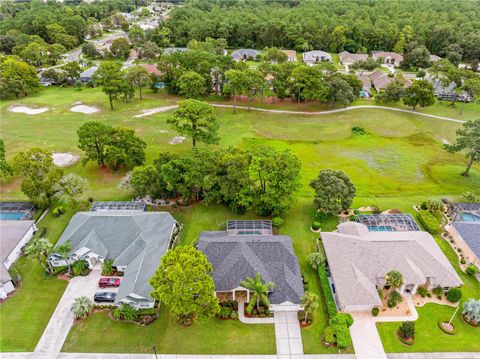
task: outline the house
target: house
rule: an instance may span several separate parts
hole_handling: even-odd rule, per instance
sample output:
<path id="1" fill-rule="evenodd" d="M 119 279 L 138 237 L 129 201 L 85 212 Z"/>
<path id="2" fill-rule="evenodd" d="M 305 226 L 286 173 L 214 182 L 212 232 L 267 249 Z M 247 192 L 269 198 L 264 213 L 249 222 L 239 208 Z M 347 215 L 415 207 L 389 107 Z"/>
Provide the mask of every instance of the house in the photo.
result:
<path id="1" fill-rule="evenodd" d="M 157 64 L 145 64 L 143 63 L 139 65 L 141 66 L 147 71 L 149 75 L 161 76 L 163 74 L 158 68 Z"/>
<path id="2" fill-rule="evenodd" d="M 376 60 L 381 59 L 382 59 L 383 63 L 387 65 L 392 65 L 396 67 L 400 65 L 403 60 L 403 56 L 399 54 L 394 52 L 376 51 L 372 51 L 372 58 Z"/>
<path id="3" fill-rule="evenodd" d="M 433 62 L 431 63 L 436 62 L 442 59 L 442 58 L 436 55 L 432 55 L 434 54 L 430 55 L 430 61 Z"/>
<path id="4" fill-rule="evenodd" d="M 328 61 L 332 61 L 332 59 L 331 55 L 326 52 L 318 50 L 314 50 L 316 51 L 311 51 L 302 53 L 302 61 L 311 66 L 319 62 Z"/>
<path id="5" fill-rule="evenodd" d="M 97 70 L 98 68 L 97 66 L 93 66 L 84 71 L 80 74 L 80 81 L 83 82 L 89 82 L 91 79 L 93 75 Z"/>
<path id="6" fill-rule="evenodd" d="M 360 92 L 360 97 L 363 98 L 370 98 L 371 96 L 371 88 L 372 86 L 370 78 L 366 75 L 356 75 L 357 79 L 361 81 L 363 85 L 362 89 Z"/>
<path id="7" fill-rule="evenodd" d="M 284 235 L 272 235 L 271 221 L 228 221 L 227 231 L 213 231 L 200 233 L 197 248 L 205 254 L 213 267 L 213 276 L 216 292 L 218 299 L 243 301 L 250 302 L 250 292 L 239 284 L 248 277 L 255 277 L 256 273 L 260 274 L 264 282 L 272 282 L 276 284 L 269 294 L 270 306 L 270 311 L 297 311 L 301 309 L 300 300 L 304 293 L 303 283 L 298 260 L 294 252 L 291 238 Z"/>
<path id="8" fill-rule="evenodd" d="M 434 86 L 435 96 L 441 100 L 447 101 L 470 102 L 471 98 L 465 91 L 457 92 L 455 90 L 457 86 L 454 81 L 448 84 L 444 84 L 437 78 L 428 75 L 424 78 L 428 81 Z"/>
<path id="9" fill-rule="evenodd" d="M 462 249 L 462 253 L 467 262 L 475 265 L 480 268 L 480 218 L 478 222 L 453 222 L 449 224 L 446 228 L 449 234 L 454 240 L 458 247 Z"/>
<path id="10" fill-rule="evenodd" d="M 79 212 L 73 216 L 58 242 L 58 246 L 68 241 L 72 244 L 72 250 L 68 257 L 69 261 L 86 260 L 90 268 L 100 264 L 107 259 L 112 260 L 115 269 L 124 273 L 116 298 L 115 304 L 126 303 L 138 308 L 150 308 L 154 306 L 155 300 L 149 296 L 152 291 L 149 281 L 160 264 L 161 258 L 171 246 L 179 232 L 179 226 L 173 217 L 167 212 L 146 212 L 139 210 L 130 211 L 126 210 Z M 65 260 L 56 252 L 54 247 L 53 253 L 49 255 L 48 260 L 53 267 L 66 266 Z"/>
<path id="11" fill-rule="evenodd" d="M 342 311 L 367 311 L 382 304 L 378 291 L 386 286 L 385 275 L 392 270 L 396 270 L 403 274 L 404 284 L 398 289 L 401 294 L 414 294 L 419 286 L 425 286 L 428 290 L 440 286 L 444 290 L 462 285 L 461 280 L 447 258 L 429 233 L 421 231 L 395 231 L 372 229 L 371 232 L 366 224 L 355 222 L 344 222 L 339 225 L 336 232 L 322 232 L 321 237 L 327 259 L 328 268 L 331 274 L 332 287 L 338 308 Z"/>
<path id="12" fill-rule="evenodd" d="M 33 220 L 0 220 L 0 255 L 1 259 L 0 268 L 0 299 L 5 299 L 14 289 L 14 284 L 8 270 L 21 254 L 23 248 L 33 236 L 37 229 Z"/>
<path id="13" fill-rule="evenodd" d="M 233 51 L 231 55 L 232 58 L 236 61 L 241 61 L 254 60 L 261 54 L 259 51 L 252 49 L 238 49 L 234 51 Z"/>
<path id="14" fill-rule="evenodd" d="M 292 50 L 282 50 L 287 56 L 287 62 L 296 62 L 297 60 L 297 55 L 296 51 Z"/>
<path id="15" fill-rule="evenodd" d="M 184 52 L 188 51 L 188 48 L 184 47 L 169 47 L 164 49 L 163 54 L 166 55 L 177 52 Z"/>
<path id="16" fill-rule="evenodd" d="M 357 62 L 358 61 L 364 61 L 368 59 L 368 54 L 352 54 L 347 51 L 342 51 L 344 52 L 339 53 L 339 59 L 341 64 L 344 65 L 349 66 Z"/>
<path id="17" fill-rule="evenodd" d="M 373 87 L 375 88 L 377 92 L 379 92 L 386 89 L 388 85 L 396 79 L 395 77 L 391 77 L 387 74 L 379 70 L 370 75 L 370 78 L 373 83 Z M 407 88 L 413 83 L 409 80 L 405 79 L 400 80 L 404 83 L 404 87 Z"/>

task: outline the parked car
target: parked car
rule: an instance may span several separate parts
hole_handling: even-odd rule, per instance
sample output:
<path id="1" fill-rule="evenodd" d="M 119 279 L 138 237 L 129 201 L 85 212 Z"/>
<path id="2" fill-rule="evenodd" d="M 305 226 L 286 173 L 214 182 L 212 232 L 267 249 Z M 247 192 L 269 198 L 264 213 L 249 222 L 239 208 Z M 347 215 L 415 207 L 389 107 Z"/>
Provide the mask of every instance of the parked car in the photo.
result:
<path id="1" fill-rule="evenodd" d="M 100 288 L 115 287 L 113 288 L 119 287 L 120 283 L 120 279 L 119 278 L 115 278 L 109 277 L 111 278 L 101 278 L 98 283 Z"/>
<path id="2" fill-rule="evenodd" d="M 94 296 L 94 301 L 97 302 L 112 303 L 114 302 L 116 297 L 116 293 L 112 292 L 96 292 Z"/>

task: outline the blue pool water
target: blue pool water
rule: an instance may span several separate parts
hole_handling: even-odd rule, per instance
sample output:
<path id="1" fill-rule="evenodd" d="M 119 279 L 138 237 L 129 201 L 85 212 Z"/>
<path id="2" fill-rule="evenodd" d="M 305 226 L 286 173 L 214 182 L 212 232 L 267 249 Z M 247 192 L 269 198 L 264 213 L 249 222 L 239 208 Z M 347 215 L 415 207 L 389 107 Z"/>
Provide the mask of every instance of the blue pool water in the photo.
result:
<path id="1" fill-rule="evenodd" d="M 0 220 L 23 220 L 26 214 L 22 212 L 0 212 Z"/>
<path id="2" fill-rule="evenodd" d="M 394 230 L 392 226 L 368 226 L 369 231 L 380 231 L 393 232 Z"/>
<path id="3" fill-rule="evenodd" d="M 480 217 L 471 213 L 466 212 L 462 212 L 460 216 L 461 216 L 461 220 L 467 222 L 480 222 Z"/>

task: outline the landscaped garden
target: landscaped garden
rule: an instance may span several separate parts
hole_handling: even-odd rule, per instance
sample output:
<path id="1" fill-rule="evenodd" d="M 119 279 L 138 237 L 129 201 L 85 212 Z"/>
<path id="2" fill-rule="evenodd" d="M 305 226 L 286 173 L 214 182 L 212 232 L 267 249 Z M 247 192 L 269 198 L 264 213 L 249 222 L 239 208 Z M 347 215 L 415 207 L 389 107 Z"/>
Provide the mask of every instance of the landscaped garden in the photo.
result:
<path id="1" fill-rule="evenodd" d="M 465 159 L 461 154 L 452 155 L 442 149 L 442 143 L 455 141 L 455 131 L 462 124 L 380 109 L 362 109 L 326 115 L 302 115 L 278 114 L 241 110 L 234 115 L 231 109 L 215 109 L 220 123 L 220 143 L 222 147 L 242 145 L 254 141 L 267 143 L 278 149 L 290 148 L 302 162 L 302 187 L 292 208 L 283 217 L 284 221 L 277 233 L 290 235 L 309 291 L 320 294 L 318 275 L 307 261 L 308 255 L 315 250 L 315 239 L 319 235 L 311 232 L 310 227 L 315 218 L 312 203 L 313 193 L 308 185 L 321 169 L 329 168 L 345 171 L 358 190 L 353 206 L 375 205 L 382 209 L 396 208 L 413 213 L 413 205 L 428 199 L 457 196 L 480 188 L 480 167 L 474 164 L 469 177 L 459 176 L 465 166 Z M 108 99 L 97 89 L 73 89 L 51 88 L 39 94 L 18 100 L 2 101 L 2 137 L 5 141 L 8 159 L 18 152 L 37 145 L 56 152 L 72 152 L 78 154 L 76 129 L 88 120 L 101 120 L 114 126 L 132 127 L 147 144 L 146 163 L 151 163 L 161 150 L 185 154 L 191 146 L 189 141 L 175 145 L 167 144 L 176 134 L 166 123 L 171 111 L 135 119 L 142 109 L 170 105 L 174 99 L 164 94 L 146 93 L 143 101 L 135 99 L 128 103 L 118 102 L 114 111 L 108 110 Z M 196 322 L 189 328 L 181 328 L 163 306 L 159 319 L 148 327 L 110 320 L 104 313 L 95 313 L 72 328 L 64 347 L 64 351 L 84 351 L 149 352 L 154 344 L 161 353 L 275 353 L 274 325 L 253 326 L 234 321 L 213 319 L 205 323 Z M 23 286 L 14 296 L 1 305 L 2 351 L 25 351 L 33 349 L 66 286 L 66 282 L 41 279 L 42 270 L 32 259 L 22 258 L 15 266 L 23 277 Z M 441 340 L 442 346 L 434 345 L 443 334 L 436 323 L 454 313 L 450 308 L 429 304 L 419 310 L 416 339 L 411 351 L 456 350 L 463 347 L 456 339 L 464 340 L 463 345 L 476 345 L 474 329 L 459 327 L 459 334 Z M 182 245 L 193 244 L 202 230 L 216 230 L 228 219 L 250 219 L 258 217 L 250 212 L 242 216 L 233 215 L 224 206 L 193 203 L 190 207 L 180 207 L 172 214 L 184 225 L 181 238 Z M 103 169 L 92 163 L 83 166 L 78 162 L 64 171 L 79 174 L 90 182 L 86 196 L 99 200 L 119 200 L 132 198 L 130 194 L 120 183 L 126 172 Z M 327 323 L 323 298 L 319 296 L 322 302 L 315 314 L 312 324 L 302 330 L 304 353 L 338 352 L 334 349 L 325 349 L 320 340 Z M 399 351 L 404 348 L 394 335 L 399 323 L 389 323 L 378 326 L 387 351 Z M 71 215 L 67 213 L 61 217 L 46 216 L 43 223 L 56 228 L 47 231 L 46 237 L 55 243 Z M 2 199 L 24 199 L 18 180 L 13 179 L 2 184 Z M 8 112 L 10 106 L 21 103 L 34 107 L 48 106 L 51 110 L 38 115 L 25 115 Z M 480 285 L 472 278 L 460 273 L 465 283 L 462 300 L 480 297 Z M 102 110 L 92 116 L 71 112 L 70 107 L 77 101 L 97 107 Z M 436 239 L 458 271 L 456 255 L 446 241 Z M 321 230 L 334 230 L 337 222 L 334 217 L 321 221 Z M 464 115 L 467 119 L 479 112 L 479 105 L 467 105 Z M 352 135 L 352 126 L 362 127 L 367 134 Z M 436 105 L 428 110 L 438 109 L 441 116 L 445 105 Z M 109 332 L 108 336 L 92 336 L 91 332 Z M 442 115 L 456 117 L 454 111 L 446 110 Z M 37 320 L 29 320 L 31 315 L 42 316 Z M 46 309 L 37 312 L 42 305 Z"/>

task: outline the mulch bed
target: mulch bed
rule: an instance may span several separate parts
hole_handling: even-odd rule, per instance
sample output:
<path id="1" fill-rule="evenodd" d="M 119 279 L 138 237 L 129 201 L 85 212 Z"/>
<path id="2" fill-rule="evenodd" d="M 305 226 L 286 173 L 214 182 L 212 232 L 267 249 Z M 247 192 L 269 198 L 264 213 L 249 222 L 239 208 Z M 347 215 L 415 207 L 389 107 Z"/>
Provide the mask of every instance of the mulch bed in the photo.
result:
<path id="1" fill-rule="evenodd" d="M 476 324 L 469 321 L 463 316 L 465 315 L 461 315 L 462 320 L 467 324 L 475 328 L 480 328 L 480 322 L 476 323 Z"/>
<path id="2" fill-rule="evenodd" d="M 414 344 L 414 339 L 408 339 L 401 337 L 401 336 L 398 331 L 396 333 L 398 338 L 401 342 L 403 344 L 407 346 L 410 346 Z"/>

